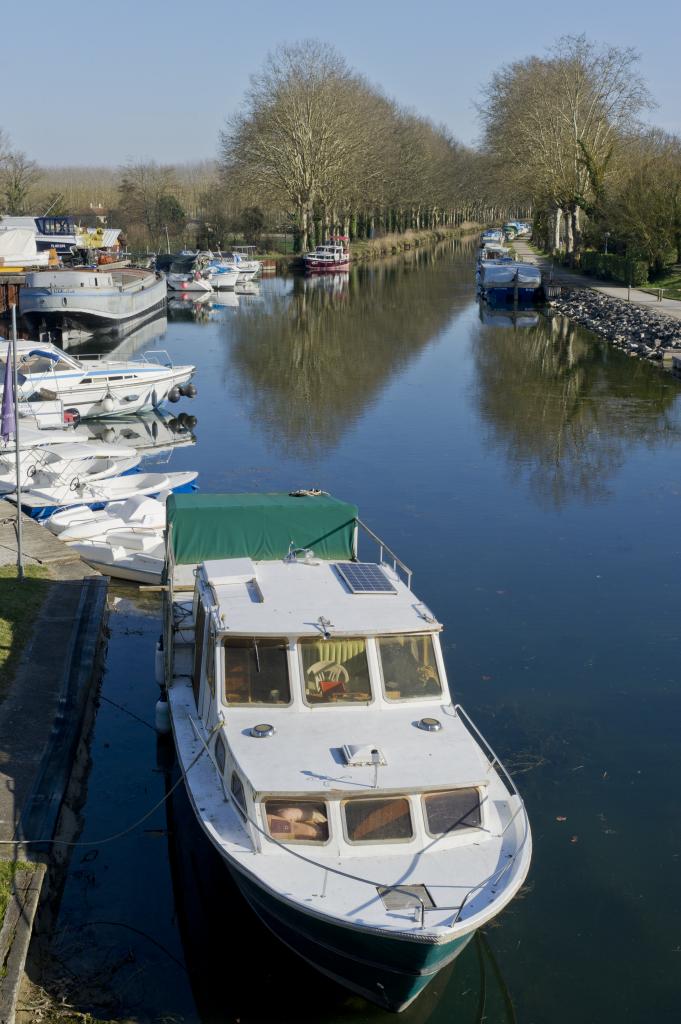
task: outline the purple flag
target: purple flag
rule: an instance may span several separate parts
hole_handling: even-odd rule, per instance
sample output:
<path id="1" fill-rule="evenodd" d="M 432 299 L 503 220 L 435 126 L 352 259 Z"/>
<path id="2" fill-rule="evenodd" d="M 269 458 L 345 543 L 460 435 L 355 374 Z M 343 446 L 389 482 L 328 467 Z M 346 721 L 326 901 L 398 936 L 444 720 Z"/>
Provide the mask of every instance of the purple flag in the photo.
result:
<path id="1" fill-rule="evenodd" d="M 16 425 L 14 407 L 13 382 L 12 353 L 12 345 L 8 343 L 7 350 L 7 356 L 5 368 L 4 386 L 1 411 L 0 424 L 0 435 L 5 442 L 10 441 L 10 435 L 16 434 Z"/>

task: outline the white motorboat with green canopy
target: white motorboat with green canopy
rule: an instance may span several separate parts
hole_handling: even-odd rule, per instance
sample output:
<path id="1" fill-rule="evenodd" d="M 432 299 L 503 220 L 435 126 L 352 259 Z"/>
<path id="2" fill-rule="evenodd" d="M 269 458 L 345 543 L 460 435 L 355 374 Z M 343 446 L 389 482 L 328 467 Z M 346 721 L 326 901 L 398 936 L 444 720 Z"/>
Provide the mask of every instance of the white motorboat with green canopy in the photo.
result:
<path id="1" fill-rule="evenodd" d="M 450 699 L 440 641 L 441 625 L 411 591 L 411 572 L 368 530 L 379 551 L 378 562 L 358 562 L 358 508 L 325 495 L 170 495 L 167 504 L 164 634 L 156 665 L 167 702 L 180 767 L 196 818 L 258 916 L 284 942 L 321 971 L 383 1007 L 398 1011 L 409 1005 L 440 970 L 460 953 L 477 929 L 499 913 L 523 885 L 530 864 L 531 835 L 525 808 L 513 782 L 462 708 Z"/>

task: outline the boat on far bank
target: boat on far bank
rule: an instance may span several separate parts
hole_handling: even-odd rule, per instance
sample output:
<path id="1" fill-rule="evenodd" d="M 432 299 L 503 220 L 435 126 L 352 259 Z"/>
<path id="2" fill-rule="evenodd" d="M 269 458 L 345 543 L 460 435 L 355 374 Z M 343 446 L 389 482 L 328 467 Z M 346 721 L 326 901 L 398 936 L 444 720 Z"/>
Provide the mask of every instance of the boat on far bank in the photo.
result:
<path id="1" fill-rule="evenodd" d="M 490 304 L 501 303 L 533 303 L 539 301 L 542 294 L 541 270 L 533 264 L 503 258 L 505 259 L 486 259 L 479 262 L 476 276 L 481 294 Z"/>
<path id="2" fill-rule="evenodd" d="M 320 273 L 337 272 L 350 266 L 350 255 L 348 245 L 349 240 L 347 236 L 336 236 L 331 238 L 329 242 L 318 246 L 313 250 L 304 255 L 305 270 L 312 273 Z"/>

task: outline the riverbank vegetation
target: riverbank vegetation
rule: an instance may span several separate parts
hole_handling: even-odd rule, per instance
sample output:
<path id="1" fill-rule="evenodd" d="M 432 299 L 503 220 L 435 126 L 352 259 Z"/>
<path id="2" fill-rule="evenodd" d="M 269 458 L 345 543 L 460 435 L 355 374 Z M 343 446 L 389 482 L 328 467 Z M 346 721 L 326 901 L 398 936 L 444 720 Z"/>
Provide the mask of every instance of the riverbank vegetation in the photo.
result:
<path id="1" fill-rule="evenodd" d="M 336 233 L 367 240 L 408 232 L 445 231 L 469 222 L 480 223 L 529 214 L 529 209 L 498 202 L 495 183 L 487 172 L 487 157 L 460 142 L 444 127 L 400 106 L 351 69 L 332 47 L 313 40 L 276 50 L 253 77 L 240 110 L 224 124 L 216 160 L 178 166 L 164 166 L 151 161 L 132 161 L 119 168 L 39 168 L 6 142 L 0 153 L 0 209 L 8 214 L 39 213 L 71 213 L 93 226 L 102 222 L 122 227 L 130 249 L 224 248 L 237 238 L 270 249 L 300 252 Z M 16 165 L 25 169 L 17 184 Z"/>
<path id="2" fill-rule="evenodd" d="M 640 118 L 655 105 L 637 69 L 639 55 L 631 48 L 599 47 L 582 36 L 564 36 L 545 56 L 532 56 L 499 69 L 485 88 L 479 108 L 483 134 L 482 152 L 488 157 L 490 175 L 500 183 L 500 196 L 507 205 L 525 203 L 533 207 L 535 236 L 548 252 L 564 255 L 569 262 L 598 272 L 596 253 L 602 254 L 614 279 L 637 284 L 681 260 L 681 139 L 643 123 Z"/>
<path id="3" fill-rule="evenodd" d="M 214 160 L 174 166 L 134 160 L 119 168 L 41 168 L 0 133 L 0 210 L 9 213 L 74 213 L 83 223 L 122 226 L 128 246 L 134 251 L 187 248 L 225 248 L 239 240 L 271 252 L 296 253 L 337 233 L 368 241 L 409 232 L 447 231 L 464 223 L 501 223 L 504 219 L 533 217 L 535 237 L 550 253 L 562 254 L 571 264 L 598 269 L 601 253 L 613 278 L 626 282 L 664 275 L 681 259 L 681 139 L 643 122 L 655 104 L 638 70 L 638 55 L 633 49 L 597 45 L 583 36 L 562 36 L 550 50 L 501 67 L 484 87 L 479 104 L 481 140 L 477 148 L 463 145 L 450 130 L 395 102 L 357 72 L 329 45 L 312 40 L 276 49 L 252 78 L 239 109 L 225 120 Z"/>

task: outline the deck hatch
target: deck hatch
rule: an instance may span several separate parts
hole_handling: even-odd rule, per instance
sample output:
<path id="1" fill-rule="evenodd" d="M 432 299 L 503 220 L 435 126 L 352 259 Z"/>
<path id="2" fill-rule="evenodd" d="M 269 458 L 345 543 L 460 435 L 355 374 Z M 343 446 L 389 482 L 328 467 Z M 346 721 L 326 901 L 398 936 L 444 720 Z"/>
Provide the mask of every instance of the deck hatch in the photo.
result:
<path id="1" fill-rule="evenodd" d="M 338 572 L 353 594 L 396 594 L 397 590 L 389 580 L 380 566 L 373 563 L 350 562 L 336 563 Z"/>
<path id="2" fill-rule="evenodd" d="M 419 884 L 415 885 L 401 885 L 398 889 L 382 886 L 377 886 L 377 891 L 386 909 L 390 911 L 413 910 L 420 910 L 422 904 L 426 909 L 435 907 L 434 902 L 427 889 L 424 885 Z"/>

